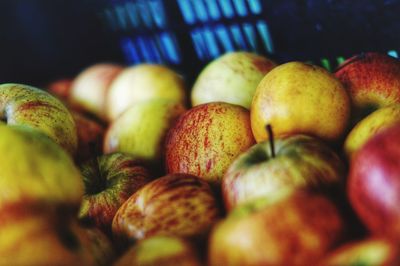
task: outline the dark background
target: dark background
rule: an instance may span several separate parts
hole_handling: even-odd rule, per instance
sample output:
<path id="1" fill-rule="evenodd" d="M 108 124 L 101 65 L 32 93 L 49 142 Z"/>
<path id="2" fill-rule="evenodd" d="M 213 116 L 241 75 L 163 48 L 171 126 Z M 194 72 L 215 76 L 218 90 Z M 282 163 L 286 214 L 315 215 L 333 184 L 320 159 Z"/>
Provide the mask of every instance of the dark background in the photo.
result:
<path id="1" fill-rule="evenodd" d="M 337 56 L 346 57 L 365 51 L 397 52 L 400 47 L 400 1 L 392 0 L 299 0 L 295 1 L 281 0 L 260 0 L 262 7 L 262 14 L 244 16 L 235 12 L 230 18 L 225 17 L 215 20 L 200 19 L 189 25 L 185 22 L 178 0 L 11 0 L 0 0 L 0 9 L 3 13 L 0 17 L 0 82 L 17 82 L 40 86 L 59 78 L 72 77 L 85 67 L 98 62 L 111 62 L 124 63 L 129 65 L 152 60 L 140 55 L 132 60 L 121 47 L 121 41 L 128 37 L 135 41 L 138 36 L 150 37 L 163 31 L 174 32 L 182 57 L 179 62 L 161 61 L 192 79 L 204 65 L 215 56 L 211 54 L 200 60 L 197 56 L 189 33 L 196 29 L 206 27 L 211 30 L 218 25 L 227 25 L 256 22 L 262 20 L 267 22 L 274 47 L 273 51 L 265 50 L 259 35 L 255 36 L 257 47 L 256 52 L 267 55 L 280 63 L 292 60 L 310 61 L 320 64 L 322 58 L 328 59 L 334 69 Z M 106 16 L 132 3 L 144 6 L 161 2 L 167 16 L 168 23 L 162 27 L 144 25 L 119 27 L 118 17 L 114 17 L 116 25 L 111 25 L 110 18 Z M 232 6 L 238 1 L 248 7 L 251 0 L 215 0 L 217 9 L 222 9 L 222 1 Z M 245 43 L 241 44 L 234 43 L 232 47 L 236 50 L 254 50 Z M 186 0 L 193 8 L 210 0 Z M 220 47 L 220 53 L 225 52 Z"/>

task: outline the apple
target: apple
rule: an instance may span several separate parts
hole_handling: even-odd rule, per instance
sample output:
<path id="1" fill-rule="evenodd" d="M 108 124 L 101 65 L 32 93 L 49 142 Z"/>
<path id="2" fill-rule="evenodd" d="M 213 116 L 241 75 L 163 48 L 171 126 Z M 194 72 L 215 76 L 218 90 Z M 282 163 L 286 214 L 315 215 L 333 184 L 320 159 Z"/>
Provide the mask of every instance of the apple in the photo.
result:
<path id="1" fill-rule="evenodd" d="M 92 224 L 106 232 L 110 232 L 112 220 L 119 207 L 135 192 L 147 183 L 151 181 L 150 173 L 143 165 L 128 154 L 120 153 L 115 153 L 100 156 L 85 163 L 81 166 L 81 170 L 85 186 L 85 191 L 79 213 L 79 218 Z"/>
<path id="2" fill-rule="evenodd" d="M 276 66 L 274 62 L 263 56 L 248 52 L 240 51 L 236 51 L 227 53 L 215 59 L 210 63 L 201 71 L 194 84 L 191 93 L 191 100 L 192 106 L 210 102 L 226 102 L 239 105 L 249 109 L 252 101 L 253 96 L 257 86 L 262 79 L 270 70 Z"/>
<path id="3" fill-rule="evenodd" d="M 170 236 L 157 235 L 141 240 L 132 247 L 115 262 L 113 266 L 128 266 L 132 265 L 149 266 L 157 265 L 158 266 L 174 266 L 178 265 L 183 266 L 198 266 L 202 265 L 199 259 L 196 251 L 189 241 L 182 238 Z"/>
<path id="4" fill-rule="evenodd" d="M 341 64 L 334 74 L 342 83 L 348 92 L 351 100 L 353 111 L 352 117 L 353 123 L 357 122 L 371 112 L 381 107 L 396 103 L 400 103 L 400 61 L 388 55 L 376 52 L 360 53 L 352 57 Z"/>
<path id="5" fill-rule="evenodd" d="M 79 170 L 75 165 L 70 155 L 51 139 L 39 130 L 29 127 L 10 125 L 0 123 L 0 212 L 8 212 L 14 209 L 31 208 L 36 205 L 45 206 L 62 206 L 65 212 L 71 211 L 73 212 L 77 211 L 81 202 L 83 194 L 83 184 L 81 175 Z"/>
<path id="6" fill-rule="evenodd" d="M 400 264 L 400 250 L 397 242 L 388 239 L 376 237 L 370 237 L 365 239 L 351 242 L 345 244 L 328 254 L 318 265 L 323 266 L 361 265 L 366 266 L 376 266 L 378 265 L 395 266 Z"/>
<path id="7" fill-rule="evenodd" d="M 309 64 L 294 61 L 286 63 L 276 67 L 266 74 L 259 84 L 255 92 L 251 106 L 251 125 L 256 141 L 259 142 L 266 140 L 268 136 L 265 130 L 265 125 L 269 124 L 273 127 L 276 138 L 281 138 L 285 136 L 296 134 L 303 134 L 312 135 L 328 141 L 338 141 L 343 135 L 347 127 L 350 114 L 350 100 L 346 91 L 340 81 L 336 79 L 333 75 L 323 68 Z"/>
<path id="8" fill-rule="evenodd" d="M 86 111 L 91 113 L 104 120 L 106 120 L 105 108 L 107 95 L 111 84 L 116 77 L 124 70 L 124 66 L 112 63 L 96 63 L 82 70 L 75 78 L 71 86 L 69 100 L 73 106 L 76 106 Z"/>
<path id="9" fill-rule="evenodd" d="M 381 235 L 398 240 L 400 240 L 400 207 L 398 203 L 400 200 L 400 166 L 399 162 L 400 154 L 400 123 L 396 124 L 378 133 L 364 144 L 354 155 L 351 161 L 348 182 L 347 191 L 350 202 L 361 220 L 371 232 L 377 235 Z"/>
<path id="10" fill-rule="evenodd" d="M 324 256 L 340 239 L 344 230 L 344 224 L 338 210 L 334 204 L 324 196 L 300 190 L 299 190 L 273 202 L 265 202 L 259 206 L 253 207 L 259 200 L 241 206 L 229 214 L 227 218 L 218 223 L 213 229 L 209 238 L 208 259 L 210 266 L 223 266 L 272 265 L 302 265 L 312 265 Z"/>
<path id="11" fill-rule="evenodd" d="M 132 154 L 136 158 L 153 163 L 159 163 L 163 158 L 164 142 L 168 130 L 174 123 L 179 116 L 186 111 L 185 107 L 181 104 L 172 100 L 162 99 L 151 99 L 136 104 L 127 109 L 122 115 L 112 122 L 106 133 L 104 141 L 103 153 L 109 153 L 118 151 Z"/>
<path id="12" fill-rule="evenodd" d="M 107 115 L 110 121 L 114 120 L 131 106 L 135 105 L 142 101 L 157 98 L 168 99 L 185 105 L 187 94 L 183 78 L 173 70 L 163 65 L 151 64 L 140 64 L 126 68 L 113 82 L 110 87 L 107 97 L 106 110 Z"/>
<path id="13" fill-rule="evenodd" d="M 23 125 L 40 130 L 60 145 L 72 155 L 76 152 L 77 146 L 77 136 L 75 123 L 70 113 L 64 105 L 59 100 L 43 90 L 28 85 L 11 83 L 0 84 L 0 121 L 3 121 L 10 125 Z"/>
<path id="14" fill-rule="evenodd" d="M 344 164 L 336 153 L 322 141 L 314 137 L 303 135 L 294 135 L 283 139 L 279 139 L 274 142 L 272 147 L 270 142 L 265 141 L 254 145 L 248 150 L 244 152 L 235 159 L 226 172 L 222 180 L 222 191 L 226 209 L 230 210 L 239 205 L 261 197 L 272 200 L 299 188 L 328 189 L 343 184 L 346 173 L 346 169 Z"/>
<path id="15" fill-rule="evenodd" d="M 200 237 L 208 232 L 211 226 L 216 222 L 220 215 L 216 200 L 208 183 L 202 179 L 192 175 L 186 174 L 171 174 L 159 178 L 147 184 L 135 193 L 120 207 L 115 216 L 112 223 L 112 229 L 113 235 L 121 244 L 125 240 L 138 240 L 155 235 L 170 235 L 182 237 Z"/>
<path id="16" fill-rule="evenodd" d="M 165 162 L 167 173 L 186 173 L 195 175 L 215 184 L 219 183 L 228 167 L 238 155 L 245 151 L 255 143 L 253 135 L 251 131 L 249 110 L 241 106 L 222 102 L 214 102 L 196 106 L 187 111 L 179 117 L 177 121 L 170 129 L 167 135 L 165 149 Z"/>
<path id="17" fill-rule="evenodd" d="M 69 100 L 70 95 L 71 91 L 71 87 L 73 80 L 72 78 L 62 78 L 64 79 L 59 79 L 54 81 L 50 83 L 46 86 L 47 91 L 54 96 L 65 102 L 68 102 Z"/>
<path id="18" fill-rule="evenodd" d="M 106 128 L 103 124 L 91 117 L 77 111 L 71 111 L 71 114 L 75 122 L 77 131 L 78 142 L 78 146 L 77 150 L 80 151 L 76 153 L 74 157 L 76 162 L 80 164 L 86 161 L 102 154 L 103 152 L 103 142 L 106 130 Z"/>
<path id="19" fill-rule="evenodd" d="M 378 109 L 374 111 L 359 121 L 351 130 L 348 134 L 345 140 L 344 145 L 344 150 L 348 158 L 351 159 L 352 155 L 365 143 L 379 132 L 397 123 L 400 123 L 400 104 L 392 104 Z"/>

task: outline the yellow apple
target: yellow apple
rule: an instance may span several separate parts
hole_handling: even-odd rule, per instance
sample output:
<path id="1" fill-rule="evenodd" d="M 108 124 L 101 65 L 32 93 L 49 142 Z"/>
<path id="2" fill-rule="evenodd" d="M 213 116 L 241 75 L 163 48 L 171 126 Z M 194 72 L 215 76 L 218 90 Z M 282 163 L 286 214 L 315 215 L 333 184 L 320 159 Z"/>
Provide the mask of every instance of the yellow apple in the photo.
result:
<path id="1" fill-rule="evenodd" d="M 251 124 L 253 132 L 258 143 L 268 138 L 265 128 L 267 124 L 271 125 L 277 138 L 300 133 L 312 135 L 328 141 L 335 141 L 341 138 L 347 127 L 350 114 L 350 100 L 346 91 L 340 81 L 336 79 L 333 75 L 321 67 L 299 62 L 290 62 L 273 68 L 262 80 L 257 87 L 251 106 Z"/>
<path id="2" fill-rule="evenodd" d="M 185 105 L 186 101 L 186 92 L 183 78 L 174 71 L 162 65 L 141 64 L 126 68 L 123 72 L 121 72 L 111 85 L 107 98 L 106 109 L 107 115 L 110 120 L 114 120 L 131 106 L 145 100 L 156 98 L 168 99 Z"/>
<path id="3" fill-rule="evenodd" d="M 250 110 L 251 102 L 255 91 L 258 84 L 262 79 L 276 64 L 268 58 L 253 53 L 241 51 L 228 53 L 216 59 L 207 65 L 201 72 L 197 78 L 192 89 L 191 96 L 192 106 L 210 102 L 225 102 L 240 105 Z"/>

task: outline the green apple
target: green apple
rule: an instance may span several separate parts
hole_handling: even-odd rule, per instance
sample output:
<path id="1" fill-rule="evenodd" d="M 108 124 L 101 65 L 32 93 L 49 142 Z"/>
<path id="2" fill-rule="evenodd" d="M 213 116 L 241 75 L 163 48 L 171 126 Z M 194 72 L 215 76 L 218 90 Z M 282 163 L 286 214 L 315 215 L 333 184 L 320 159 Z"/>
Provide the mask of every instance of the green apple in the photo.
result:
<path id="1" fill-rule="evenodd" d="M 220 102 L 214 102 L 196 106 L 190 109 L 179 117 L 175 124 L 171 127 L 168 133 L 165 144 L 165 162 L 167 173 L 186 173 L 198 176 L 214 184 L 219 184 L 225 172 L 229 166 L 238 155 L 246 150 L 255 143 L 250 124 L 250 115 L 248 110 L 242 106 Z"/>
<path id="2" fill-rule="evenodd" d="M 266 141 L 256 144 L 246 151 L 237 157 L 229 167 L 222 180 L 222 191 L 226 209 L 230 210 L 240 204 L 242 204 L 261 197 L 271 200 L 299 188 L 328 189 L 344 184 L 344 178 L 346 174 L 346 169 L 344 164 L 337 154 L 326 144 L 322 141 L 316 138 L 304 135 L 294 135 L 283 139 L 279 139 L 274 142 L 273 150 L 271 150 L 271 143 Z"/>
<path id="3" fill-rule="evenodd" d="M 344 150 L 348 158 L 351 159 L 354 153 L 360 149 L 366 142 L 378 133 L 387 128 L 395 124 L 400 122 L 400 104 L 392 104 L 378 109 L 373 112 L 359 121 L 351 130 L 347 136 L 344 143 Z"/>
<path id="4" fill-rule="evenodd" d="M 128 154 L 120 153 L 115 153 L 100 156 L 83 164 L 81 170 L 85 186 L 85 192 L 79 214 L 79 218 L 93 224 L 106 232 L 110 232 L 112 220 L 119 207 L 135 192 L 151 180 L 149 171 L 143 165 Z"/>
<path id="5" fill-rule="evenodd" d="M 141 240 L 137 243 L 118 259 L 114 266 L 128 266 L 132 265 L 149 266 L 174 266 L 178 265 L 183 266 L 198 266 L 202 265 L 194 248 L 189 241 L 178 237 L 158 235 Z"/>
<path id="6" fill-rule="evenodd" d="M 113 82 L 110 87 L 107 97 L 106 104 L 106 112 L 110 121 L 114 120 L 131 106 L 146 100 L 158 98 L 171 100 L 185 106 L 186 102 L 187 94 L 183 78 L 173 70 L 163 65 L 151 64 L 138 64 L 124 69 Z"/>
<path id="7" fill-rule="evenodd" d="M 64 105 L 59 100 L 43 90 L 28 85 L 20 84 L 9 83 L 0 85 L 0 119 L 11 125 L 21 125 L 28 126 L 32 128 L 38 129 L 47 135 L 60 145 L 71 154 L 75 154 L 77 147 L 77 136 L 75 123 L 70 113 Z"/>
<path id="8" fill-rule="evenodd" d="M 122 242 L 124 239 L 137 240 L 156 235 L 165 234 L 184 237 L 200 236 L 207 232 L 219 217 L 220 213 L 216 200 L 208 183 L 202 179 L 192 175 L 186 174 L 173 174 L 158 178 L 141 188 L 126 201 L 118 210 L 113 220 L 112 227 L 113 235 Z"/>
<path id="9" fill-rule="evenodd" d="M 312 265 L 320 259 L 333 247 L 343 234 L 344 224 L 338 210 L 334 204 L 324 196 L 303 191 L 297 191 L 272 203 L 264 201 L 260 206 L 253 207 L 253 202 L 243 205 L 233 212 L 225 219 L 214 226 L 209 239 L 208 254 L 209 266 L 233 266 L 262 265 L 268 266 L 285 265 L 301 266 Z M 241 210 L 242 208 L 251 210 Z"/>
<path id="10" fill-rule="evenodd" d="M 104 153 L 109 153 L 118 151 L 132 154 L 136 158 L 151 162 L 158 162 L 162 160 L 165 137 L 168 130 L 179 116 L 186 110 L 182 104 L 166 99 L 151 99 L 136 104 L 132 106 L 119 117 L 112 122 L 106 133 L 104 141 Z"/>
<path id="11" fill-rule="evenodd" d="M 207 65 L 201 72 L 194 83 L 191 93 L 191 98 L 192 106 L 210 102 L 226 102 L 239 105 L 249 109 L 251 104 L 254 93 L 258 84 L 262 79 L 276 64 L 268 58 L 253 53 L 241 51 L 236 51 L 225 54 L 217 58 Z"/>

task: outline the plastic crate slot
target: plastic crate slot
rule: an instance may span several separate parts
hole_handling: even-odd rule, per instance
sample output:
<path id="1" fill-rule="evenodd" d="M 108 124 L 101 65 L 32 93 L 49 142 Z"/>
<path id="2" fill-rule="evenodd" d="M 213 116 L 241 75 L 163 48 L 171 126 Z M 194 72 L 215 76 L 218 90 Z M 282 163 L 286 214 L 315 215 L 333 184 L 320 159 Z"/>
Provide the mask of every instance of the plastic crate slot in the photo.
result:
<path id="1" fill-rule="evenodd" d="M 254 14 L 260 14 L 262 12 L 262 8 L 261 1 L 259 0 L 248 0 L 249 7 L 251 12 Z"/>
<path id="2" fill-rule="evenodd" d="M 398 54 L 396 50 L 389 50 L 387 53 L 388 55 L 394 57 L 395 58 L 399 58 Z"/>
<path id="3" fill-rule="evenodd" d="M 175 37 L 173 33 L 167 32 L 163 32 L 160 36 L 161 41 L 165 50 L 164 54 L 166 54 L 167 58 L 170 63 L 179 64 L 181 61 L 181 56 L 179 47 Z"/>
<path id="4" fill-rule="evenodd" d="M 210 28 L 204 28 L 203 31 L 205 41 L 209 51 L 209 55 L 212 57 L 210 58 L 214 58 L 220 55 L 220 52 L 213 32 Z"/>
<path id="5" fill-rule="evenodd" d="M 246 0 L 233 0 L 234 5 L 236 10 L 236 12 L 238 15 L 243 17 L 247 15 L 248 13 L 247 7 L 245 1 Z"/>
<path id="6" fill-rule="evenodd" d="M 132 26 L 135 28 L 139 28 L 141 25 L 140 19 L 138 16 L 138 12 L 135 4 L 131 2 L 127 2 L 125 6 L 128 16 Z"/>
<path id="7" fill-rule="evenodd" d="M 247 48 L 247 46 L 245 40 L 241 31 L 241 29 L 238 24 L 234 24 L 230 26 L 230 29 L 233 36 L 234 41 L 238 48 L 246 50 Z"/>
<path id="8" fill-rule="evenodd" d="M 136 3 L 141 19 L 146 27 L 151 28 L 153 27 L 153 21 L 151 12 L 149 7 L 146 2 L 147 1 L 140 1 Z"/>
<path id="9" fill-rule="evenodd" d="M 192 24 L 196 22 L 196 20 L 195 13 L 189 0 L 177 0 L 178 5 L 180 9 L 184 19 L 187 24 Z"/>
<path id="10" fill-rule="evenodd" d="M 329 59 L 325 58 L 322 58 L 321 60 L 321 64 L 324 68 L 330 72 L 332 70 L 331 65 Z"/>
<path id="11" fill-rule="evenodd" d="M 149 42 L 147 39 L 147 38 L 139 36 L 139 37 L 136 38 L 136 42 L 143 56 L 145 62 L 153 62 L 154 60 L 153 54 L 149 46 Z"/>
<path id="12" fill-rule="evenodd" d="M 149 1 L 148 3 L 152 17 L 156 25 L 160 28 L 164 28 L 168 25 L 167 22 L 167 17 L 165 12 L 165 8 L 162 0 L 152 0 L 154 1 Z"/>
<path id="13" fill-rule="evenodd" d="M 250 23 L 243 23 L 242 27 L 245 34 L 247 40 L 250 46 L 252 51 L 257 52 L 258 50 L 256 39 L 257 39 L 256 33 L 254 28 L 252 24 Z"/>
<path id="14" fill-rule="evenodd" d="M 104 14 L 103 18 L 104 18 L 106 23 L 105 23 L 112 31 L 116 31 L 118 27 L 116 20 L 116 18 L 113 9 L 104 9 L 106 10 L 102 13 Z"/>
<path id="15" fill-rule="evenodd" d="M 204 0 L 205 3 L 207 7 L 208 13 L 211 18 L 215 20 L 217 20 L 221 18 L 221 13 L 218 6 L 216 1 L 214 0 Z"/>
<path id="16" fill-rule="evenodd" d="M 232 5 L 231 0 L 219 0 L 219 3 L 221 7 L 223 15 L 227 18 L 232 18 L 235 14 L 234 9 Z"/>
<path id="17" fill-rule="evenodd" d="M 225 25 L 220 24 L 215 27 L 215 32 L 216 36 L 224 50 L 226 52 L 234 51 L 234 47 L 229 33 L 228 30 Z"/>
<path id="18" fill-rule="evenodd" d="M 208 13 L 204 2 L 202 1 L 204 0 L 191 0 L 191 2 L 198 20 L 202 22 L 205 22 L 209 20 Z"/>
<path id="19" fill-rule="evenodd" d="M 118 28 L 124 30 L 128 29 L 128 15 L 124 6 L 115 6 L 115 13 L 117 18 L 117 22 Z"/>
<path id="20" fill-rule="evenodd" d="M 133 42 L 130 38 L 126 37 L 127 38 L 122 38 L 120 42 L 121 44 L 122 50 L 125 56 L 126 60 L 128 64 L 134 64 L 140 62 L 140 57 L 136 48 Z"/>
<path id="21" fill-rule="evenodd" d="M 342 56 L 338 56 L 336 59 L 338 67 L 341 63 L 342 64 L 345 60 L 346 59 Z"/>
<path id="22" fill-rule="evenodd" d="M 266 51 L 272 54 L 273 52 L 274 54 L 274 48 L 271 36 L 268 25 L 267 24 L 265 21 L 259 20 L 258 22 L 257 20 L 256 26 L 264 44 Z"/>
<path id="23" fill-rule="evenodd" d="M 207 48 L 205 44 L 205 42 L 201 33 L 198 29 L 196 29 L 191 32 L 192 43 L 193 42 L 197 56 L 200 60 L 206 60 L 208 55 Z"/>

